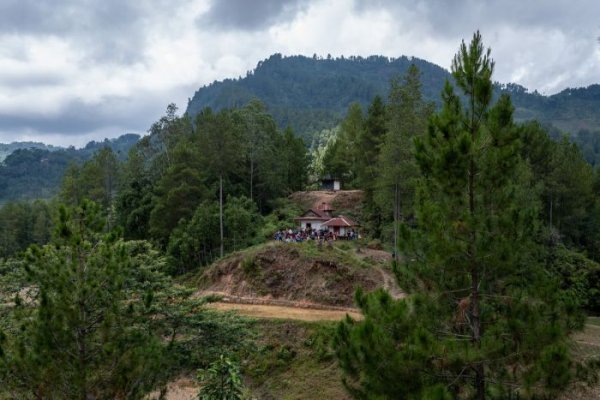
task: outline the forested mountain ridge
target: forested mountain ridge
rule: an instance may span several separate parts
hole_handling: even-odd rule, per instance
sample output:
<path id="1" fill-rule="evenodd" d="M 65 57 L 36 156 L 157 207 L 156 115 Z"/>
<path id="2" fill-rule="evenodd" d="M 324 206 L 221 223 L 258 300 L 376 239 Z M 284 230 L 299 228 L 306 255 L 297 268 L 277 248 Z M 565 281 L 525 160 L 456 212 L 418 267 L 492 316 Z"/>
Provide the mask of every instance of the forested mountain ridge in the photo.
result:
<path id="1" fill-rule="evenodd" d="M 294 56 L 284 57 L 280 54 L 274 54 L 264 61 L 260 61 L 254 71 L 249 71 L 245 78 L 231 79 L 213 83 L 198 90 L 188 104 L 187 113 L 193 116 L 207 106 L 216 110 L 242 106 L 253 98 L 259 98 L 282 128 L 290 125 L 301 135 L 335 126 L 345 114 L 350 103 L 357 102 L 364 106 L 368 105 L 376 95 L 385 95 L 388 91 L 390 78 L 404 74 L 412 63 L 416 64 L 422 73 L 423 93 L 427 100 L 439 100 L 439 94 L 445 80 L 449 76 L 447 71 L 436 65 L 417 58 L 401 57 L 394 59 L 380 56 L 320 59 L 316 57 Z"/>
<path id="2" fill-rule="evenodd" d="M 29 141 L 25 142 L 13 142 L 6 144 L 0 142 L 0 163 L 8 156 L 15 151 L 21 149 L 33 149 L 31 148 L 54 151 L 61 148 L 52 145 L 48 145 L 40 142 L 34 142 Z"/>
<path id="3" fill-rule="evenodd" d="M 78 149 L 73 147 L 63 148 L 36 144 L 27 142 L 23 143 L 13 143 L 9 145 L 0 145 L 15 149 L 0 163 L 0 204 L 12 200 L 19 200 L 43 198 L 48 198 L 56 194 L 65 172 L 70 164 L 80 164 L 88 160 L 98 151 L 107 147 L 111 149 L 119 159 L 125 160 L 129 149 L 139 140 L 140 136 L 136 134 L 125 134 L 115 139 L 106 139 L 100 142 L 92 141 L 82 148 Z"/>
<path id="4" fill-rule="evenodd" d="M 244 106 L 251 98 L 260 98 L 281 128 L 291 125 L 297 133 L 307 139 L 314 133 L 337 125 L 345 115 L 351 102 L 359 102 L 364 110 L 376 95 L 387 97 L 390 80 L 406 73 L 410 64 L 416 64 L 421 74 L 422 92 L 425 100 L 438 104 L 445 80 L 450 78 L 449 72 L 441 67 L 422 59 L 404 56 L 392 59 L 381 56 L 337 58 L 323 58 L 275 54 L 260 63 L 243 78 L 216 81 L 197 90 L 188 103 L 187 111 L 192 117 L 205 107 L 210 107 L 216 110 Z M 495 97 L 502 93 L 510 94 L 515 108 L 515 120 L 520 121 L 536 119 L 544 125 L 554 127 L 563 132 L 569 133 L 581 147 L 588 160 L 596 165 L 600 151 L 600 85 L 592 85 L 586 88 L 570 88 L 550 96 L 544 96 L 536 91 L 530 92 L 524 87 L 517 84 L 503 84 L 495 83 Z"/>

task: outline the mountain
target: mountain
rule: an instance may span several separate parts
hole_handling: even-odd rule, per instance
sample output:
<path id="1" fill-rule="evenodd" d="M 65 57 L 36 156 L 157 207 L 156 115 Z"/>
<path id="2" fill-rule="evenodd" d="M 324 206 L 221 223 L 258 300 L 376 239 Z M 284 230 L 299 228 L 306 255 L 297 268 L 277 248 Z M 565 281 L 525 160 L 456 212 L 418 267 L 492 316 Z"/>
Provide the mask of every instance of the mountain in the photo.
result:
<path id="1" fill-rule="evenodd" d="M 14 142 L 7 144 L 0 143 L 0 163 L 9 155 L 16 150 L 23 149 L 40 149 L 52 151 L 60 149 L 61 148 L 51 145 L 47 145 L 43 143 L 37 142 L 32 142 L 28 141 L 26 142 Z"/>
<path id="2" fill-rule="evenodd" d="M 334 126 L 341 120 L 350 103 L 357 101 L 364 105 L 369 104 L 375 95 L 386 95 L 390 78 L 405 72 L 413 62 L 417 65 L 422 73 L 424 96 L 429 99 L 437 99 L 448 72 L 436 65 L 416 58 L 402 57 L 395 59 L 380 56 L 325 59 L 300 56 L 285 57 L 276 53 L 266 60 L 259 62 L 255 70 L 248 73 L 245 78 L 235 79 L 228 79 L 205 86 L 196 91 L 187 108 L 188 114 L 193 116 L 206 107 L 217 109 L 236 107 L 246 104 L 251 98 L 258 98 L 264 102 L 281 127 L 289 125 L 304 137 L 310 133 Z"/>
<path id="3" fill-rule="evenodd" d="M 140 136 L 136 134 L 126 134 L 114 139 L 106 139 L 101 142 L 90 141 L 85 147 L 78 149 L 73 147 L 63 148 L 34 143 L 32 147 L 30 142 L 13 143 L 0 148 L 15 148 L 0 164 L 0 204 L 13 200 L 23 200 L 41 198 L 48 198 L 57 193 L 64 174 L 68 166 L 73 163 L 82 163 L 90 158 L 99 150 L 105 147 L 110 147 L 120 159 L 124 160 L 127 156 L 129 149 L 139 140 Z"/>
<path id="4" fill-rule="evenodd" d="M 403 56 L 393 59 L 381 56 L 338 58 L 325 58 L 298 56 L 285 57 L 276 53 L 260 63 L 243 78 L 216 81 L 197 90 L 188 103 L 187 111 L 192 117 L 207 106 L 217 110 L 241 106 L 253 98 L 259 98 L 267 107 L 281 127 L 292 126 L 299 135 L 309 139 L 314 132 L 335 126 L 342 118 L 351 102 L 358 102 L 365 107 L 370 103 L 375 95 L 387 96 L 390 80 L 405 73 L 411 64 L 415 64 L 421 72 L 422 89 L 425 99 L 439 104 L 440 96 L 445 80 L 450 78 L 449 72 L 441 67 L 425 60 Z M 496 94 L 507 93 L 511 95 L 515 108 L 515 118 L 520 121 L 536 119 L 543 124 L 571 134 L 574 140 L 584 147 L 588 145 L 588 160 L 600 154 L 600 85 L 593 85 L 586 88 L 568 89 L 551 96 L 545 96 L 516 84 L 496 84 Z"/>

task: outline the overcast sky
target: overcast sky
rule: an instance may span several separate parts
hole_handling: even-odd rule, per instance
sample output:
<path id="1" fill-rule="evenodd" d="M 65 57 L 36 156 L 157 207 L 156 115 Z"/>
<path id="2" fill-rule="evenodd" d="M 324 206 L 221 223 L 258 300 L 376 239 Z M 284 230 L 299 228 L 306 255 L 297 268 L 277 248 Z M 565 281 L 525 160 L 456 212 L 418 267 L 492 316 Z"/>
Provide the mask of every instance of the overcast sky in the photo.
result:
<path id="1" fill-rule="evenodd" d="M 33 140 L 62 145 L 84 145 L 88 140 L 119 136 L 126 132 L 144 133 L 163 113 L 168 103 L 175 102 L 183 112 L 189 98 L 201 86 L 222 78 L 243 76 L 261 60 L 276 52 L 286 55 L 356 55 L 417 56 L 447 68 L 462 38 L 469 40 L 475 30 L 479 29 L 496 62 L 495 81 L 518 83 L 546 94 L 553 94 L 567 87 L 578 87 L 600 82 L 600 3 L 596 0 L 430 0 L 424 1 L 378 0 L 11 0 L 0 0 L 0 141 Z"/>

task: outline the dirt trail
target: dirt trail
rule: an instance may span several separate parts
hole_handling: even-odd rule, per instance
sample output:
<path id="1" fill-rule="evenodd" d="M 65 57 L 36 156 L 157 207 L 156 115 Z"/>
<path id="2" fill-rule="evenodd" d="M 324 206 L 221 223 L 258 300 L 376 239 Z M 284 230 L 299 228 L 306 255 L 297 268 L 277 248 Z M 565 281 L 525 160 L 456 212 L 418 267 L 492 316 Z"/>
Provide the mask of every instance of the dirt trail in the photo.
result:
<path id="1" fill-rule="evenodd" d="M 348 315 L 355 319 L 361 319 L 362 315 L 356 310 L 350 311 L 320 309 L 260 304 L 243 304 L 235 303 L 217 302 L 207 305 L 207 308 L 222 311 L 234 311 L 241 315 L 258 318 L 281 319 L 287 319 L 305 321 L 338 321 L 344 318 Z"/>

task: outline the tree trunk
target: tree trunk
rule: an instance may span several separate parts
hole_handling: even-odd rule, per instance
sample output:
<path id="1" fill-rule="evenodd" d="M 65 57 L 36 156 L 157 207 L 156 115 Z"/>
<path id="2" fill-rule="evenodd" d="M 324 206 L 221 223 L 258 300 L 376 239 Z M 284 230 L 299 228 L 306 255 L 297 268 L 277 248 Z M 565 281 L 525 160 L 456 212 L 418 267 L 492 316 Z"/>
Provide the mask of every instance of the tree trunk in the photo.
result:
<path id="1" fill-rule="evenodd" d="M 254 160 L 252 159 L 250 163 L 250 200 L 253 200 L 253 184 L 254 166 Z"/>
<path id="2" fill-rule="evenodd" d="M 470 322 L 472 335 L 471 338 L 474 345 L 479 350 L 481 346 L 482 327 L 480 314 L 479 281 L 479 266 L 477 261 L 476 246 L 476 234 L 475 227 L 471 225 L 471 231 L 469 241 L 469 264 L 471 279 L 471 297 L 470 301 L 471 311 L 471 320 Z M 472 222 L 475 216 L 476 207 L 475 202 L 475 178 L 477 170 L 473 154 L 471 154 L 469 163 L 468 176 L 469 213 Z M 485 373 L 483 364 L 479 363 L 473 366 L 475 374 L 475 380 L 476 400 L 485 400 Z M 475 143 L 478 129 L 475 116 L 475 105 L 474 92 L 471 95 L 471 124 L 470 128 L 471 138 L 471 142 Z"/>
<path id="3" fill-rule="evenodd" d="M 223 215 L 223 177 L 221 172 L 219 179 L 220 179 L 219 195 L 220 217 L 220 257 L 223 257 L 224 253 L 224 236 Z"/>
<path id="4" fill-rule="evenodd" d="M 78 362 L 78 366 L 80 379 L 79 395 L 81 400 L 87 400 L 87 355 L 86 340 L 87 332 L 86 334 L 87 317 L 85 299 L 78 296 L 78 303 L 79 323 L 80 325 L 77 329 Z M 85 263 L 83 259 L 81 247 L 78 251 L 78 276 L 79 282 L 77 283 L 81 286 L 85 286 Z"/>
<path id="5" fill-rule="evenodd" d="M 397 263 L 399 259 L 398 254 L 398 234 L 399 212 L 399 190 L 397 182 L 395 185 L 395 189 L 394 212 L 394 259 Z"/>

